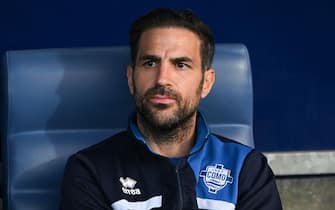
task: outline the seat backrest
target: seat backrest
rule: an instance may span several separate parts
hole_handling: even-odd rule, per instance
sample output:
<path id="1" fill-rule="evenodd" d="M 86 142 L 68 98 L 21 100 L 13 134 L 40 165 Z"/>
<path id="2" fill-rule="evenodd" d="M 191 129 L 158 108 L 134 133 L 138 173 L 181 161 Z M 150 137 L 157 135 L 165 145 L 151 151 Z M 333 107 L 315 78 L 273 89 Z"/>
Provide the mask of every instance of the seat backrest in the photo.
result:
<path id="1" fill-rule="evenodd" d="M 232 139 L 249 146 L 254 147 L 253 132 L 253 99 L 252 78 L 248 50 L 244 45 L 232 44 L 217 44 L 213 62 L 213 67 L 216 71 L 216 80 L 213 88 L 208 97 L 203 100 L 200 106 L 200 110 L 204 112 L 212 132 L 220 134 L 228 138 Z"/>
<path id="2" fill-rule="evenodd" d="M 99 48 L 54 49 L 38 50 L 9 51 L 5 55 L 1 78 L 5 85 L 4 107 L 3 112 L 5 121 L 2 132 L 4 137 L 2 142 L 4 173 L 4 199 L 5 209 L 12 210 L 54 210 L 58 209 L 60 185 L 66 160 L 72 154 L 81 149 L 98 142 L 111 135 L 127 127 L 128 115 L 134 110 L 132 99 L 128 91 L 126 76 L 126 66 L 129 60 L 129 51 L 127 47 L 106 47 Z M 248 54 L 246 48 L 242 45 L 223 45 L 217 45 L 214 66 L 217 70 L 216 84 L 211 94 L 201 105 L 213 130 L 217 133 L 253 146 L 252 127 L 252 98 L 251 75 Z"/>

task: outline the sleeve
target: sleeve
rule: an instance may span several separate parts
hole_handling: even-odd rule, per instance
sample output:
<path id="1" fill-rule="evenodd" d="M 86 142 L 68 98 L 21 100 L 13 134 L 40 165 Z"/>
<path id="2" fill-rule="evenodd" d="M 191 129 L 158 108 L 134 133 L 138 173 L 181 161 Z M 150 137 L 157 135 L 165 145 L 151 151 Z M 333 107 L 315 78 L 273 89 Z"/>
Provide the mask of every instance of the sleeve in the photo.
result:
<path id="1" fill-rule="evenodd" d="M 82 156 L 77 154 L 69 158 L 65 168 L 65 171 L 62 183 L 61 193 L 60 210 L 108 210 L 112 209 L 108 204 L 107 200 L 104 195 L 100 186 L 99 187 L 97 176 L 94 169 L 93 164 Z"/>
<path id="2" fill-rule="evenodd" d="M 282 210 L 282 207 L 278 191 L 276 186 L 274 174 L 268 164 L 265 156 L 260 153 L 253 150 L 247 157 L 244 164 L 239 177 L 238 198 L 236 209 L 237 210 Z"/>

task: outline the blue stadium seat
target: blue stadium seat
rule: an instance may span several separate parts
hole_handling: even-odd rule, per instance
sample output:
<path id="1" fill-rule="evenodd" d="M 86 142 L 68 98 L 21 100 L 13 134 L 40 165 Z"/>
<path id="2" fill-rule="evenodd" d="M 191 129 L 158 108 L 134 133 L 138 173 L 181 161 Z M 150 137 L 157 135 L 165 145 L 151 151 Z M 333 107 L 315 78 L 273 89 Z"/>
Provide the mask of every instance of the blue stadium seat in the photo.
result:
<path id="1" fill-rule="evenodd" d="M 83 148 L 98 142 L 111 135 L 127 127 L 128 116 L 133 110 L 133 102 L 128 90 L 126 76 L 126 66 L 129 60 L 129 50 L 125 47 L 108 47 L 106 48 L 83 48 L 10 51 L 5 54 L 5 61 L 2 70 L 1 82 L 5 85 L 4 106 L 2 110 L 5 119 L 2 132 L 4 137 L 2 142 L 4 174 L 4 199 L 5 209 L 12 210 L 58 210 L 60 183 L 62 178 L 64 165 L 69 155 Z M 252 122 L 252 86 L 251 73 L 247 49 L 242 45 L 233 45 L 219 44 L 216 50 L 214 65 L 217 74 L 216 83 L 213 90 L 208 97 L 202 102 L 201 107 L 213 131 L 246 144 L 253 146 Z"/>

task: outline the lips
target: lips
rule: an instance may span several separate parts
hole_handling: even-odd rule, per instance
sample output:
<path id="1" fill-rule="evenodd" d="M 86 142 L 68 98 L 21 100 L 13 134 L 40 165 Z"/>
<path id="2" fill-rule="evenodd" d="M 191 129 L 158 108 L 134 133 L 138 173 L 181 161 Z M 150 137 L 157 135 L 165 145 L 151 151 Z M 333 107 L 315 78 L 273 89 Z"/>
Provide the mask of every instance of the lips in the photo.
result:
<path id="1" fill-rule="evenodd" d="M 174 102 L 176 100 L 173 98 L 165 95 L 161 95 L 157 94 L 149 98 L 149 101 L 154 104 L 169 104 Z"/>

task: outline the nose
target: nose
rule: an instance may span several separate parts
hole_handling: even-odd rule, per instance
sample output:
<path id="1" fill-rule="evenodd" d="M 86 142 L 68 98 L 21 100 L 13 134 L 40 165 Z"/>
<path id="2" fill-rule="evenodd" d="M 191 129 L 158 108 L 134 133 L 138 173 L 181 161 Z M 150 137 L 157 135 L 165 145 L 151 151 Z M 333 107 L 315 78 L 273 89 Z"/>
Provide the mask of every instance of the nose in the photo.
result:
<path id="1" fill-rule="evenodd" d="M 164 85 L 162 86 L 166 85 L 170 85 L 170 81 L 171 73 L 169 69 L 170 69 L 168 65 L 168 64 L 162 62 L 159 66 L 159 68 L 157 72 L 157 84 Z"/>

